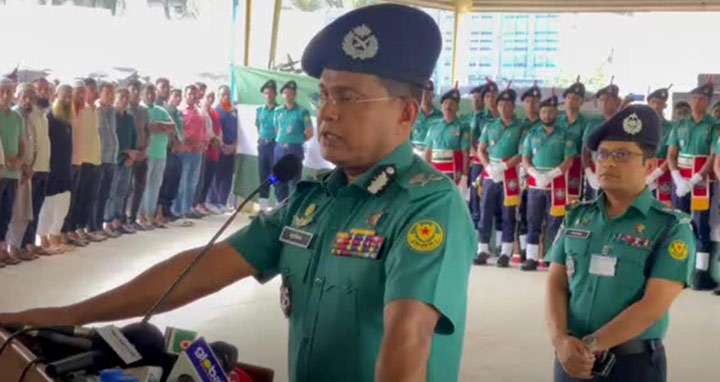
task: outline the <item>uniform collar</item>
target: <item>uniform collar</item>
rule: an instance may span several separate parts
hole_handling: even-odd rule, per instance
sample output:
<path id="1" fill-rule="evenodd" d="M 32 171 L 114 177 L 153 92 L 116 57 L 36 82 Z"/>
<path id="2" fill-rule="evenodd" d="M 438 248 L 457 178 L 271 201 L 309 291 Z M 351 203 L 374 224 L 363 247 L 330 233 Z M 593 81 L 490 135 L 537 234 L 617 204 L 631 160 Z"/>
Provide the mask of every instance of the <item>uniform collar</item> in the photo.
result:
<path id="1" fill-rule="evenodd" d="M 636 210 L 643 214 L 643 216 L 647 216 L 654 199 L 647 186 L 642 193 L 635 199 L 628 210 L 631 208 Z M 597 205 L 599 209 L 605 213 L 605 194 L 603 193 L 597 198 Z M 627 214 L 627 211 L 624 213 Z"/>
<path id="2" fill-rule="evenodd" d="M 362 190 L 368 193 L 378 196 L 383 192 L 385 187 L 378 193 L 371 191 L 371 187 L 380 173 L 387 172 L 387 168 L 393 168 L 394 176 L 388 182 L 388 186 L 393 182 L 397 182 L 401 174 L 411 166 L 414 160 L 414 155 L 410 142 L 406 142 L 401 145 L 392 153 L 380 161 L 373 167 L 358 178 L 350 187 L 354 187 Z M 346 175 L 342 169 L 337 168 L 328 175 L 322 183 L 326 191 L 332 195 L 336 195 L 341 188 L 348 186 Z"/>

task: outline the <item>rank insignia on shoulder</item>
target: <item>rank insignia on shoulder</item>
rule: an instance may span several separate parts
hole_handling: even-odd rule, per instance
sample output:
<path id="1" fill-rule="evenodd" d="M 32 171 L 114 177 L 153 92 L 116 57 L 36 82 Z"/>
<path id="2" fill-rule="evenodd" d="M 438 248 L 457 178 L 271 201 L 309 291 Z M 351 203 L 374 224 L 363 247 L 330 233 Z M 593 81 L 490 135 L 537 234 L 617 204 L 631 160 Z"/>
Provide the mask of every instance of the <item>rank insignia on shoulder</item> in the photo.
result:
<path id="1" fill-rule="evenodd" d="M 424 186 L 431 182 L 435 182 L 440 181 L 444 179 L 444 177 L 440 175 L 427 174 L 423 173 L 420 173 L 413 176 L 409 181 L 409 185 L 417 185 Z"/>
<path id="2" fill-rule="evenodd" d="M 352 229 L 350 232 L 338 232 L 332 247 L 331 251 L 334 256 L 373 259 L 379 259 L 381 250 L 385 239 L 381 236 L 375 235 L 375 231 L 367 230 Z"/>

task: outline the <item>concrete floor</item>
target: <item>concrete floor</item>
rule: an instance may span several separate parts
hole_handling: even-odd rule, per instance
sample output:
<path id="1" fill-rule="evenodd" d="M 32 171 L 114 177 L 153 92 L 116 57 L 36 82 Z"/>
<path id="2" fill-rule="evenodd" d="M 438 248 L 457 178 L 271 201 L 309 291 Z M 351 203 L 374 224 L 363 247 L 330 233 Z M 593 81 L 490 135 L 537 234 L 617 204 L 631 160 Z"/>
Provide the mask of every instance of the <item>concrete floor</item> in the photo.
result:
<path id="1" fill-rule="evenodd" d="M 498 269 L 491 266 L 472 269 L 469 313 L 461 380 L 496 382 L 531 381 L 551 381 L 552 352 L 545 332 L 542 304 L 544 272 L 525 274 L 516 269 Z M 130 279 L 141 271 L 183 249 L 203 244 L 221 224 L 224 217 L 211 217 L 199 222 L 194 228 L 177 228 L 140 234 L 93 245 L 65 255 L 40 260 L 0 270 L 0 311 L 11 311 L 34 307 L 67 304 L 103 291 Z M 163 329 L 166 325 L 197 330 L 209 340 L 225 340 L 238 346 L 242 361 L 269 367 L 276 371 L 276 381 L 287 380 L 286 357 L 287 325 L 279 307 L 279 280 L 274 280 L 262 287 L 253 280 L 244 280 L 218 293 L 179 310 L 158 316 L 152 321 Z M 666 343 L 668 349 L 669 381 L 698 382 L 717 381 L 720 352 L 720 297 L 687 290 L 672 308 L 672 323 Z M 248 222 L 244 216 L 231 231 Z"/>

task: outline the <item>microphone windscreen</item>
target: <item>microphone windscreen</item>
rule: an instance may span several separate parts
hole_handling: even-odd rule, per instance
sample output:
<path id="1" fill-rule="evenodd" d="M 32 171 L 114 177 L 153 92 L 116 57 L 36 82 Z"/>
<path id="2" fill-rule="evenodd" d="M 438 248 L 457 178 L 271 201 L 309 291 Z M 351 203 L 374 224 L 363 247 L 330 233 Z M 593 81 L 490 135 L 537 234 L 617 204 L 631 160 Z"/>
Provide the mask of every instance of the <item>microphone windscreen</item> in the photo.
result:
<path id="1" fill-rule="evenodd" d="M 234 370 L 238 362 L 238 351 L 237 347 L 226 342 L 221 341 L 217 341 L 209 344 L 210 347 L 220 363 L 224 371 L 229 374 Z"/>
<path id="2" fill-rule="evenodd" d="M 301 173 L 302 169 L 302 162 L 299 157 L 293 154 L 288 154 L 281 158 L 273 167 L 272 172 L 275 177 L 281 182 L 288 182 L 288 181 L 298 177 Z"/>
<path id="3" fill-rule="evenodd" d="M 120 329 L 130 343 L 134 345 L 143 358 L 142 364 L 153 364 L 165 360 L 165 340 L 164 335 L 155 325 L 140 322 L 131 324 Z"/>

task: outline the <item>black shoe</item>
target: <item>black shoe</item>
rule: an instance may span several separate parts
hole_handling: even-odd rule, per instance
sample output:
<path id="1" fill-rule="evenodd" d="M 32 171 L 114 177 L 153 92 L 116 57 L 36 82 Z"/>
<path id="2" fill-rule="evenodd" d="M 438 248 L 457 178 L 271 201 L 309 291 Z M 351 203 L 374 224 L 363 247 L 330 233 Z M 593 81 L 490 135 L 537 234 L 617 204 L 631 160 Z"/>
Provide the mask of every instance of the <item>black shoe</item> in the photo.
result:
<path id="1" fill-rule="evenodd" d="M 714 281 L 710 276 L 709 271 L 703 271 L 696 269 L 693 274 L 692 281 L 692 290 L 708 290 L 712 289 L 717 285 Z"/>
<path id="2" fill-rule="evenodd" d="M 531 259 L 526 259 L 520 268 L 523 271 L 533 271 L 537 270 L 539 264 L 537 260 Z"/>
<path id="3" fill-rule="evenodd" d="M 132 227 L 137 231 L 146 231 L 148 230 L 145 226 L 140 224 L 141 223 L 136 222 L 134 223 L 132 223 Z"/>
<path id="4" fill-rule="evenodd" d="M 481 252 L 473 260 L 473 264 L 476 265 L 486 265 L 489 257 L 491 255 L 487 254 L 489 253 Z"/>
<path id="5" fill-rule="evenodd" d="M 82 239 L 70 237 L 68 239 L 68 243 L 76 247 L 86 247 L 90 243 Z"/>
<path id="6" fill-rule="evenodd" d="M 720 296 L 720 286 L 716 287 L 713 291 L 713 294 L 719 296 Z"/>
<path id="7" fill-rule="evenodd" d="M 186 218 L 198 220 L 203 218 L 205 216 L 198 213 L 193 210 L 187 214 L 186 213 Z"/>
<path id="8" fill-rule="evenodd" d="M 123 235 L 130 234 L 134 234 L 137 233 L 133 230 L 131 231 L 127 229 L 125 225 L 120 225 L 115 232 L 119 233 Z"/>
<path id="9" fill-rule="evenodd" d="M 498 259 L 496 265 L 501 268 L 505 268 L 509 267 L 510 259 L 510 257 L 506 255 L 501 255 Z"/>
<path id="10" fill-rule="evenodd" d="M 164 217 L 168 222 L 172 222 L 176 221 L 181 218 L 180 217 L 173 214 L 169 212 L 167 213 L 166 213 Z"/>

